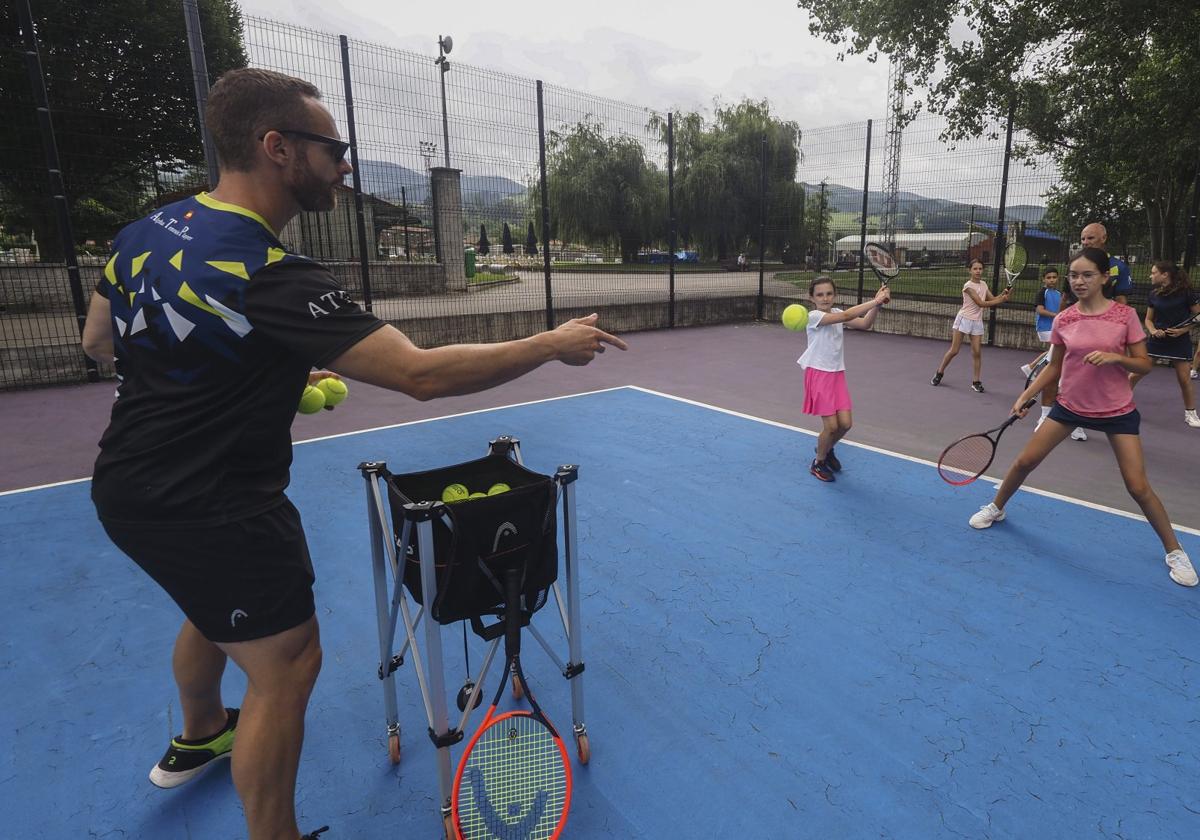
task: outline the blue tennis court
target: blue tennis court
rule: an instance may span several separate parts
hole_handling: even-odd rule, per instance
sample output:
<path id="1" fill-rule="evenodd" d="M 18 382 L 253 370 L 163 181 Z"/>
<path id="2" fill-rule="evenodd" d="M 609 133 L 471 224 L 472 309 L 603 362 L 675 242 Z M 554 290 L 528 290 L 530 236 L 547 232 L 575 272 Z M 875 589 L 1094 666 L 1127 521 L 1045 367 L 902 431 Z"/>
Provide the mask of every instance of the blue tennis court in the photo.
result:
<path id="1" fill-rule="evenodd" d="M 325 657 L 310 711 L 297 794 L 302 827 L 330 824 L 330 839 L 435 836 L 440 829 L 434 757 L 411 664 L 401 668 L 402 760 L 395 768 L 386 755 L 361 461 L 384 460 L 396 472 L 433 468 L 482 456 L 489 440 L 506 433 L 521 439 L 526 465 L 543 473 L 566 461 L 581 464 L 578 497 L 590 766 L 576 767 L 568 837 L 1194 838 L 1200 835 L 1200 763 L 1195 734 L 1200 658 L 1193 650 L 1200 602 L 1168 578 L 1157 539 L 1143 520 L 1030 492 L 1017 493 L 1004 524 L 976 533 L 965 521 L 991 494 L 990 484 L 949 489 L 928 464 L 845 443 L 838 451 L 846 469 L 832 485 L 808 477 L 812 434 L 630 387 L 311 441 L 297 447 L 291 496 L 304 516 L 318 577 L 317 595 Z M 6 700 L 0 714 L 9 745 L 0 758 L 0 800 L 6 803 L 5 833 L 12 837 L 193 838 L 242 836 L 244 826 L 226 764 L 175 792 L 154 789 L 145 776 L 180 723 L 170 675 L 170 650 L 181 616 L 167 597 L 110 544 L 95 519 L 85 481 L 0 496 L 7 574 L 0 596 Z M 550 719 L 569 724 L 569 687 L 537 645 L 528 645 L 524 669 Z M 450 687 L 462 680 L 461 637 L 457 626 L 444 630 Z M 236 705 L 244 683 L 234 667 L 226 674 L 226 703 Z M 1200 538 L 1187 531 L 1183 547 L 1200 557 Z M 548 612 L 534 623 L 555 630 Z"/>

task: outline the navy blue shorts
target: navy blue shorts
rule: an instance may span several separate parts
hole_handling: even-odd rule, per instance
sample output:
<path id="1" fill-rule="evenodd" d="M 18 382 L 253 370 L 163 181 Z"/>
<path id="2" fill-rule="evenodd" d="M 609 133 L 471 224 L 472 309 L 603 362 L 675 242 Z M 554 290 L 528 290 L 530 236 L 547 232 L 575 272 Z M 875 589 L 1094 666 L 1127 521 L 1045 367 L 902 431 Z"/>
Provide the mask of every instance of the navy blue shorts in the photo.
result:
<path id="1" fill-rule="evenodd" d="M 218 643 L 247 641 L 283 632 L 307 621 L 316 612 L 312 588 L 315 578 L 299 512 L 288 500 L 261 514 L 215 527 L 140 527 L 100 520 L 112 542 L 166 591 L 205 638 Z"/>
<path id="2" fill-rule="evenodd" d="M 1125 414 L 1109 417 L 1090 417 L 1077 414 L 1063 407 L 1060 403 L 1056 401 L 1049 412 L 1048 418 L 1069 427 L 1081 427 L 1107 434 L 1139 434 L 1140 424 L 1140 413 L 1136 408 Z"/>

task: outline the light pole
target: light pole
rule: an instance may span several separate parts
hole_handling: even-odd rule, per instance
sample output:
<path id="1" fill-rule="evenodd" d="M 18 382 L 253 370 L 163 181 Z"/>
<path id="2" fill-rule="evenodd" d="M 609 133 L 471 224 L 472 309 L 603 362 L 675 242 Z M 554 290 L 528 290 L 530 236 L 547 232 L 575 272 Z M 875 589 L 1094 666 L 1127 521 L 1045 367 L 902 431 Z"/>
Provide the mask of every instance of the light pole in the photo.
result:
<path id="1" fill-rule="evenodd" d="M 436 145 L 433 141 L 419 140 L 420 154 L 424 159 L 426 170 L 430 169 L 432 158 L 436 156 Z"/>
<path id="2" fill-rule="evenodd" d="M 450 63 L 446 57 L 452 50 L 453 42 L 451 36 L 439 36 L 438 40 L 439 52 L 439 57 L 435 60 L 435 64 L 440 66 L 441 103 L 442 107 L 443 137 L 444 143 L 443 147 L 445 167 L 450 168 L 448 133 L 448 128 L 445 75 L 449 71 Z"/>

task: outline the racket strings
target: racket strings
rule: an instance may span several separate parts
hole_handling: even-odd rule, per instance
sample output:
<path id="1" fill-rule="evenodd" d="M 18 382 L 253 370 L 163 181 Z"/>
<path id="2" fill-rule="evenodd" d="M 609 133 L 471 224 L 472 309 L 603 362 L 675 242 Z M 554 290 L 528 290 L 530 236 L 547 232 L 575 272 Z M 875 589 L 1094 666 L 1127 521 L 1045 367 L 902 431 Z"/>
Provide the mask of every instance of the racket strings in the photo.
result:
<path id="1" fill-rule="evenodd" d="M 985 435 L 972 435 L 953 444 L 945 450 L 938 464 L 938 470 L 944 480 L 953 483 L 959 482 L 965 477 L 975 477 L 982 473 L 990 463 L 994 452 L 994 446 L 990 438 Z"/>
<path id="2" fill-rule="evenodd" d="M 547 840 L 554 837 L 565 807 L 567 792 L 566 768 L 556 739 L 547 727 L 531 716 L 517 715 L 493 722 L 480 736 L 467 759 L 458 791 L 458 825 L 465 839 L 499 838 L 503 840 Z"/>

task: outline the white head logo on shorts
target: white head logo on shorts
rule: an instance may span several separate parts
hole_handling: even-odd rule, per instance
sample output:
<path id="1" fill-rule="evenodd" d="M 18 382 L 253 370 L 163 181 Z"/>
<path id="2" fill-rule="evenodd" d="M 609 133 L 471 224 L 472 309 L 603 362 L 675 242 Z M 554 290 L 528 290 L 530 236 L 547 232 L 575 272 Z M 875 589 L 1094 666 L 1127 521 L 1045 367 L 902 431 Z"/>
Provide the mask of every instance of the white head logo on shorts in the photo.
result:
<path id="1" fill-rule="evenodd" d="M 493 553 L 497 551 L 501 541 L 505 536 L 514 535 L 518 533 L 517 527 L 510 522 L 506 521 L 499 526 L 495 535 L 493 547 Z"/>
<path id="2" fill-rule="evenodd" d="M 247 613 L 240 609 L 235 609 L 231 614 L 230 619 L 231 627 L 235 627 L 238 619 L 248 617 Z"/>

